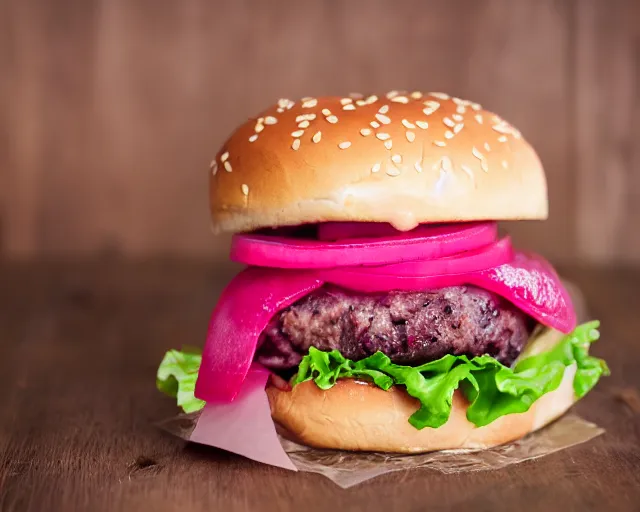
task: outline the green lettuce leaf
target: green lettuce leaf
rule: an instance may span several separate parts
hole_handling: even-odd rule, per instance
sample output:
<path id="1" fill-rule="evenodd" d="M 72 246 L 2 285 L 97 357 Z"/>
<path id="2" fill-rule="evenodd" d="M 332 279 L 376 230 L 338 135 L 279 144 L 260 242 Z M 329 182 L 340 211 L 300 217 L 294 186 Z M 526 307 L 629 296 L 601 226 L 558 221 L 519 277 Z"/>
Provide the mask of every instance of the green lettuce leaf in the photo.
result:
<path id="1" fill-rule="evenodd" d="M 470 403 L 466 417 L 477 426 L 484 426 L 505 415 L 527 411 L 536 400 L 559 386 L 567 366 L 576 365 L 573 386 L 576 397 L 581 398 L 596 384 L 600 377 L 610 373 L 605 362 L 588 354 L 590 344 L 599 338 L 599 322 L 595 321 L 581 325 L 546 351 L 526 356 L 512 368 L 506 367 L 488 355 L 473 357 L 447 355 L 438 360 L 414 367 L 393 364 L 387 356 L 380 352 L 360 361 L 352 361 L 342 356 L 339 351 L 323 352 L 312 346 L 308 355 L 303 357 L 293 381 L 293 385 L 312 380 L 322 390 L 331 389 L 339 378 L 357 378 L 369 380 L 382 389 L 387 390 L 394 385 L 404 385 L 407 392 L 419 401 L 420 407 L 408 420 L 418 430 L 427 427 L 436 428 L 446 423 L 450 415 L 453 393 L 459 387 Z M 159 390 L 177 399 L 177 403 L 187 413 L 200 410 L 206 403 L 193 395 L 202 354 L 194 350 L 181 351 L 170 350 L 165 356 L 157 372 L 157 386 Z"/>
<path id="2" fill-rule="evenodd" d="M 477 426 L 484 426 L 505 415 L 527 411 L 535 401 L 543 395 L 558 388 L 567 366 L 576 364 L 576 372 L 573 382 L 574 391 L 577 398 L 584 396 L 596 383 L 601 376 L 610 374 L 605 362 L 588 354 L 590 344 L 599 338 L 599 322 L 595 321 L 579 326 L 555 345 L 552 349 L 519 361 L 514 368 L 506 367 L 490 356 L 484 355 L 470 359 L 465 356 L 447 355 L 438 360 L 414 367 L 393 364 L 388 357 L 380 352 L 360 361 L 352 361 L 343 357 L 339 351 L 323 352 L 313 347 L 303 359 L 293 383 L 297 384 L 311 380 L 320 388 L 324 390 L 331 388 L 339 378 L 365 378 L 385 391 L 395 384 L 405 386 L 407 393 L 420 401 L 420 408 L 409 418 L 409 422 L 419 430 L 426 427 L 437 428 L 449 419 L 454 391 L 459 388 L 470 402 L 466 417 Z"/>
<path id="3" fill-rule="evenodd" d="M 196 412 L 204 407 L 205 402 L 196 398 L 194 395 L 195 385 L 202 358 L 200 353 L 194 350 L 185 351 L 169 350 L 165 355 L 158 369 L 156 383 L 158 389 L 164 393 L 172 397 L 177 398 L 177 404 L 187 413 Z"/>

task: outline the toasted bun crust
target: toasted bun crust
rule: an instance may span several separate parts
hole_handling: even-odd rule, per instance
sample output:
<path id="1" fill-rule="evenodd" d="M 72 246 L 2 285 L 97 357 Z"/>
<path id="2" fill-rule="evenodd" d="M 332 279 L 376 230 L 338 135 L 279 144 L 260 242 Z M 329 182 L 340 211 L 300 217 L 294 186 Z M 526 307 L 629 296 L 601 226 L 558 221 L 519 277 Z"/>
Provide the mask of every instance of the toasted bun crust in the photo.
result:
<path id="1" fill-rule="evenodd" d="M 294 386 L 293 391 L 282 391 L 274 387 L 267 388 L 273 418 L 298 440 L 305 444 L 316 447 L 360 451 L 374 451 L 408 453 L 416 453 L 447 449 L 484 449 L 514 441 L 542 427 L 562 415 L 576 400 L 573 389 L 573 378 L 577 367 L 573 365 L 566 368 L 560 387 L 554 391 L 542 396 L 527 412 L 504 416 L 484 427 L 477 427 L 466 419 L 466 411 L 468 403 L 459 391 L 454 393 L 452 410 L 449 420 L 442 427 L 417 430 L 408 423 L 408 418 L 419 408 L 419 403 L 400 388 L 394 386 L 387 392 L 369 383 L 347 379 L 340 379 L 333 388 L 323 391 L 310 381 Z"/>
<path id="2" fill-rule="evenodd" d="M 387 222 L 401 230 L 410 230 L 420 223 L 482 220 L 545 219 L 548 212 L 545 175 L 537 155 L 516 129 L 478 104 L 436 93 L 402 95 L 394 92 L 382 97 L 371 96 L 365 99 L 332 97 L 308 98 L 296 102 L 283 100 L 240 126 L 225 143 L 212 163 L 210 190 L 213 231 L 247 231 L 260 228 L 332 221 L 364 221 Z"/>

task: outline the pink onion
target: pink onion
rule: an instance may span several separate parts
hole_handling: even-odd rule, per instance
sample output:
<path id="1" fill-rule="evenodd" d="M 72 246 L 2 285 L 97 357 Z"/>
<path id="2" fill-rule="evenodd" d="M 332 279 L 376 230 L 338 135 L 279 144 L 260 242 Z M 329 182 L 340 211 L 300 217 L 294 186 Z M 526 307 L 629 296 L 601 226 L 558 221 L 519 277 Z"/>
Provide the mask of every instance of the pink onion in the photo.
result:
<path id="1" fill-rule="evenodd" d="M 542 324 L 556 329 L 564 333 L 569 333 L 576 327 L 577 321 L 575 310 L 570 297 L 552 266 L 542 257 L 533 253 L 529 254 L 518 252 L 510 263 L 486 270 L 470 274 L 467 279 L 469 283 L 493 292 L 503 297 Z"/>
<path id="2" fill-rule="evenodd" d="M 250 268 L 240 273 L 225 290 L 212 315 L 195 392 L 197 397 L 208 402 L 231 402 L 240 389 L 252 362 L 260 335 L 273 315 L 327 282 L 363 292 L 398 290 L 421 290 L 468 284 L 491 291 L 503 297 L 544 325 L 555 328 L 567 334 L 576 326 L 576 316 L 568 294 L 551 266 L 539 256 L 516 253 L 513 260 L 488 269 L 437 275 L 413 275 L 412 271 L 424 271 L 428 261 L 399 267 L 396 275 L 383 273 L 380 268 L 297 271 L 263 268 Z M 492 245 L 486 252 L 493 251 L 508 244 L 508 239 Z M 467 257 L 477 258 L 481 250 Z"/>
<path id="3" fill-rule="evenodd" d="M 212 314 L 195 391 L 195 396 L 208 402 L 228 402 L 234 399 L 251 366 L 259 337 L 273 315 L 323 284 L 313 273 L 268 269 L 255 267 L 246 269 L 236 276 L 223 292 L 217 305 Z"/>
<path id="4" fill-rule="evenodd" d="M 231 252 L 231 259 L 249 265 L 290 269 L 296 268 L 313 269 L 368 265 L 382 265 L 419 260 L 429 260 L 441 258 L 465 251 L 473 250 L 494 242 L 497 234 L 497 226 L 495 222 L 449 225 L 421 226 L 412 231 L 383 238 L 359 238 L 346 241 L 330 242 L 259 235 L 241 234 L 233 236 Z"/>
<path id="5" fill-rule="evenodd" d="M 338 273 L 347 272 L 366 275 L 374 274 L 379 275 L 386 275 L 398 277 L 407 276 L 414 276 L 427 277 L 436 275 L 463 274 L 491 268 L 510 262 L 513 258 L 513 251 L 509 236 L 498 241 L 478 249 L 464 252 L 438 259 L 415 261 L 371 267 L 353 267 L 337 269 Z M 320 273 L 324 277 L 326 272 L 333 272 L 329 270 Z"/>

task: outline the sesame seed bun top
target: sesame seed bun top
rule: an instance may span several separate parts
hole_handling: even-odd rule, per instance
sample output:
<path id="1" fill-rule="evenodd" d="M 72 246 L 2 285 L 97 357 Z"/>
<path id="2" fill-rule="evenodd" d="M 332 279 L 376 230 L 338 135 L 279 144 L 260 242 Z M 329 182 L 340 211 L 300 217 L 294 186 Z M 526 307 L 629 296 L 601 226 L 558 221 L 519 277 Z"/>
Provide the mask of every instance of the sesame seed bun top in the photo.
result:
<path id="1" fill-rule="evenodd" d="M 478 104 L 441 93 L 399 93 L 394 91 L 385 95 L 307 98 L 295 102 L 284 99 L 239 127 L 225 143 L 211 164 L 210 198 L 214 231 L 247 231 L 260 228 L 332 221 L 364 221 L 387 222 L 401 230 L 409 230 L 421 223 L 485 220 L 545 219 L 548 211 L 545 175 L 536 153 L 516 129 L 498 116 L 485 110 Z"/>

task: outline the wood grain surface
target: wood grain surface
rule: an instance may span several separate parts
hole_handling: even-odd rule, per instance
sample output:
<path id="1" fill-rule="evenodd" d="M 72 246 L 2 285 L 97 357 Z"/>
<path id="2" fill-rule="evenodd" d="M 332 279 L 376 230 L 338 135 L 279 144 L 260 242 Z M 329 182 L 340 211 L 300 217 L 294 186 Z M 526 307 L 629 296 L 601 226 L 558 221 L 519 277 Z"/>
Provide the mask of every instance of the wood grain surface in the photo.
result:
<path id="1" fill-rule="evenodd" d="M 640 270 L 567 268 L 563 274 L 583 288 L 592 316 L 602 321 L 602 337 L 593 352 L 607 359 L 614 373 L 574 408 L 580 415 L 606 428 L 607 432 L 596 440 L 541 459 L 497 471 L 447 475 L 426 470 L 394 473 L 344 492 L 318 474 L 296 474 L 265 466 L 213 449 L 187 445 L 153 427 L 153 422 L 176 414 L 174 403 L 155 390 L 155 370 L 166 348 L 203 343 L 209 313 L 223 285 L 232 277 L 235 267 L 182 262 L 108 263 L 98 261 L 72 264 L 3 264 L 0 268 L 0 483 L 0 511 L 175 511 L 261 510 L 281 512 L 327 510 L 372 511 L 376 510 L 571 511 L 633 511 L 640 502 L 640 315 L 636 314 Z"/>
<path id="2" fill-rule="evenodd" d="M 640 231 L 627 228 L 640 223 L 640 102 L 638 38 L 640 2 L 629 0 L 356 0 L 341 2 L 309 0 L 188 0 L 5 0 L 0 2 L 0 250 L 13 256 L 64 255 L 111 253 L 130 255 L 206 255 L 223 262 L 229 238 L 209 238 L 206 185 L 210 160 L 231 130 L 249 116 L 282 97 L 399 89 L 443 90 L 481 102 L 518 126 L 539 152 L 549 177 L 551 210 L 549 223 L 520 223 L 511 227 L 517 242 L 557 260 L 640 261 Z"/>

